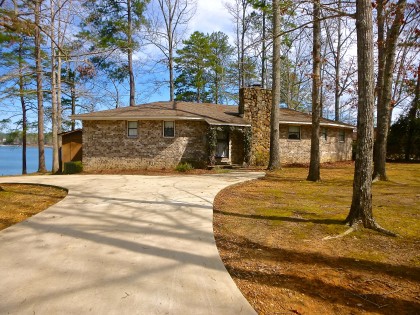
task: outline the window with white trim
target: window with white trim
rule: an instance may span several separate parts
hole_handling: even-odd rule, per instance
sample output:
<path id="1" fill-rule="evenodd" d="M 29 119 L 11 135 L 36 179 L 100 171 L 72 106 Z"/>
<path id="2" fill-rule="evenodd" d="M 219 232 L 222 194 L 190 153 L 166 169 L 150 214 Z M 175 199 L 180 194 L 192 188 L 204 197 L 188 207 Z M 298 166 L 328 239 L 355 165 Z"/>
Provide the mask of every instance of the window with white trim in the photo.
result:
<path id="1" fill-rule="evenodd" d="M 164 121 L 163 124 L 163 135 L 164 137 L 173 138 L 175 135 L 175 122 L 173 121 Z"/>
<path id="2" fill-rule="evenodd" d="M 299 140 L 301 139 L 300 126 L 289 126 L 288 133 L 288 139 L 295 140 Z"/>
<path id="3" fill-rule="evenodd" d="M 133 137 L 133 138 L 138 136 L 138 122 L 136 121 L 128 121 L 127 124 L 127 136 L 129 137 Z"/>
<path id="4" fill-rule="evenodd" d="M 339 129 L 338 136 L 338 141 L 341 142 L 345 142 L 345 131 L 341 129 L 340 131 Z"/>
<path id="5" fill-rule="evenodd" d="M 325 140 L 326 142 L 327 140 L 327 128 L 322 128 L 321 133 L 321 138 Z"/>

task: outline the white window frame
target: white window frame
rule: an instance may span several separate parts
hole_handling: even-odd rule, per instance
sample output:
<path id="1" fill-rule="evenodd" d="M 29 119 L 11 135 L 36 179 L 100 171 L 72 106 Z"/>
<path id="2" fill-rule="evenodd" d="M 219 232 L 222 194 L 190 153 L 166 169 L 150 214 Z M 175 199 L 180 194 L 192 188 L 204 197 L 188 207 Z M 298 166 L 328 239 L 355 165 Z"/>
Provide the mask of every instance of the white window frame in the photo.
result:
<path id="1" fill-rule="evenodd" d="M 168 121 L 163 121 L 162 126 L 162 134 L 164 138 L 174 138 L 175 136 L 175 131 L 176 133 L 175 126 L 175 121 L 171 120 L 166 120 Z M 173 136 L 166 136 L 165 133 L 165 123 L 166 123 L 169 122 L 173 123 Z"/>
<path id="2" fill-rule="evenodd" d="M 324 141 L 327 141 L 328 135 L 328 131 L 326 127 L 322 127 L 321 132 L 321 136 Z"/>
<path id="3" fill-rule="evenodd" d="M 139 135 L 138 129 L 139 127 L 139 123 L 140 122 L 132 120 L 134 121 L 127 121 L 127 129 L 126 133 L 128 138 L 138 138 L 138 133 Z M 136 123 L 136 128 L 130 128 L 130 123 Z M 136 130 L 136 134 L 134 135 L 130 135 L 130 130 Z"/>
<path id="4" fill-rule="evenodd" d="M 292 126 L 289 126 L 288 129 L 288 140 L 300 141 L 301 139 L 301 126 L 297 126 L 296 125 Z M 298 128 L 299 130 L 299 137 L 298 139 L 290 138 L 290 128 Z M 297 132 L 292 132 L 295 133 Z"/>
<path id="5" fill-rule="evenodd" d="M 345 130 L 343 129 L 339 129 L 338 134 L 338 142 L 342 142 L 341 143 L 345 142 Z"/>

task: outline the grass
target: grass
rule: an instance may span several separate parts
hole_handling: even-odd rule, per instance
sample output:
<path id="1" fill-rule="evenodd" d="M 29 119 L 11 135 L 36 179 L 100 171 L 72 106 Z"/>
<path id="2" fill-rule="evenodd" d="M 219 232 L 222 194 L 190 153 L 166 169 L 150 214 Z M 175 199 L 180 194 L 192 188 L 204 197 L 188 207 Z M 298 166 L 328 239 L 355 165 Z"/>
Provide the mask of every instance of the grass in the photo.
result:
<path id="1" fill-rule="evenodd" d="M 20 222 L 46 209 L 61 200 L 67 195 L 67 191 L 63 189 L 51 186 L 28 184 L 0 184 L 1 189 L 0 192 L 0 230 L 4 229 L 12 225 Z"/>
<path id="2" fill-rule="evenodd" d="M 181 172 L 186 172 L 190 171 L 194 169 L 192 165 L 189 163 L 185 162 L 183 163 L 179 163 L 175 168 L 176 171 Z"/>
<path id="3" fill-rule="evenodd" d="M 262 314 L 276 314 L 280 312 L 295 314 L 409 314 L 420 313 L 420 253 L 420 164 L 387 164 L 390 181 L 373 183 L 373 207 L 374 217 L 381 226 L 398 234 L 395 239 L 370 230 L 361 229 L 342 238 L 323 241 L 324 237 L 337 235 L 349 229 L 342 223 L 349 211 L 352 193 L 353 164 L 337 164 L 324 167 L 321 172 L 322 181 L 317 183 L 306 181 L 307 168 L 292 167 L 270 173 L 263 179 L 231 187 L 217 195 L 215 203 L 214 230 L 221 257 L 236 283 L 257 311 Z"/>

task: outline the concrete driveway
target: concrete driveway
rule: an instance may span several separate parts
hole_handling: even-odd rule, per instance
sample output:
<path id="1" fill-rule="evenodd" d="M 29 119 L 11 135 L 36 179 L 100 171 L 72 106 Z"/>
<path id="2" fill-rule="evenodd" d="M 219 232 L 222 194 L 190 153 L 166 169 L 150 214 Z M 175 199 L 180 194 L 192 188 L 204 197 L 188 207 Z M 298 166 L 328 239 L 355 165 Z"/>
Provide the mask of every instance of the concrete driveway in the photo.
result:
<path id="1" fill-rule="evenodd" d="M 237 172 L 217 175 L 182 176 L 90 175 L 16 177 L 0 177 L 0 182 L 16 182 L 37 183 L 61 186 L 69 189 L 69 195 L 60 202 L 34 217 L 0 232 L 0 314 L 221 314 L 256 314 L 242 295 L 225 269 L 215 246 L 212 227 L 213 200 L 218 191 L 229 185 L 260 177 L 262 173 Z"/>

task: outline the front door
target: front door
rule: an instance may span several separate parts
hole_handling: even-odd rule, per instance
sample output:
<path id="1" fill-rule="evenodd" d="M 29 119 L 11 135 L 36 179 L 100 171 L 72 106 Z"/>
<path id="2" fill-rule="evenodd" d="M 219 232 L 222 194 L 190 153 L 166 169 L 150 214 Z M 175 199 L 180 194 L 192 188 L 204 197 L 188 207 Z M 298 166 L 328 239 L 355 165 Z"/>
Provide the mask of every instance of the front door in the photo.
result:
<path id="1" fill-rule="evenodd" d="M 217 134 L 217 139 L 216 154 L 216 158 L 229 158 L 229 136 L 227 131 L 218 131 Z"/>

